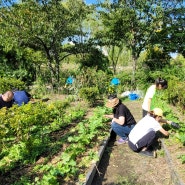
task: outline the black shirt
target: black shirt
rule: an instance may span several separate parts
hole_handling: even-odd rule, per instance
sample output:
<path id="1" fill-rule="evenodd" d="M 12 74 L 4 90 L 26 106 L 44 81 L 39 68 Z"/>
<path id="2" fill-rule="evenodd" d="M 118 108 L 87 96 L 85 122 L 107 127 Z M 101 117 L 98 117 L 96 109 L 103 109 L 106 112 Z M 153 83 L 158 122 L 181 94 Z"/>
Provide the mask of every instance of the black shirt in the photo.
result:
<path id="1" fill-rule="evenodd" d="M 4 107 L 10 108 L 10 106 L 11 108 L 13 104 L 13 100 L 9 101 L 10 102 L 5 102 L 2 98 L 2 96 L 0 96 L 0 109 Z"/>
<path id="2" fill-rule="evenodd" d="M 125 121 L 124 125 L 127 125 L 136 124 L 136 122 L 133 116 L 130 111 L 124 104 L 120 103 L 113 109 L 113 111 L 114 117 L 118 119 L 119 119 L 120 115 L 121 116 L 125 117 Z"/>

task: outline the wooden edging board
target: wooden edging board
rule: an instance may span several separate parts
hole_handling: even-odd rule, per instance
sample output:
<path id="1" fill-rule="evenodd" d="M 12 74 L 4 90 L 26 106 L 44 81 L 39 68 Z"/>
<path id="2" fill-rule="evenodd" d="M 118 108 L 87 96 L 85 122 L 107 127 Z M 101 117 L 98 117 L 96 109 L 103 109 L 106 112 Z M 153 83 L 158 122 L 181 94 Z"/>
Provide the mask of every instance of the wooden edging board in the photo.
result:
<path id="1" fill-rule="evenodd" d="M 95 174 L 98 166 L 103 154 L 106 147 L 110 138 L 109 136 L 107 139 L 106 137 L 105 141 L 104 139 L 100 145 L 100 148 L 98 154 L 99 159 L 96 163 L 92 165 L 89 171 L 86 176 L 86 182 L 82 185 L 91 185 Z"/>
<path id="2" fill-rule="evenodd" d="M 165 154 L 165 157 L 170 170 L 171 175 L 171 179 L 174 185 L 185 185 L 180 178 L 174 167 L 174 165 L 171 158 L 170 153 L 167 148 L 166 145 L 165 145 L 163 140 L 161 140 L 162 146 L 164 150 Z"/>

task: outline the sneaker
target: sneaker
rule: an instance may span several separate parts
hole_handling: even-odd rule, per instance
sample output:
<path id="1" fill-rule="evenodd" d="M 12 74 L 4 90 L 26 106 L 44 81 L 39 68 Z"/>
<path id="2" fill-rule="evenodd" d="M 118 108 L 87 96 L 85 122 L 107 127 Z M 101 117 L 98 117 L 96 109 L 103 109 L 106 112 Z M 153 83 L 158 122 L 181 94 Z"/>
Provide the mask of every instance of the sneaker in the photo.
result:
<path id="1" fill-rule="evenodd" d="M 139 154 L 144 155 L 150 157 L 155 157 L 156 153 L 152 151 L 144 150 L 146 151 L 140 151 Z"/>
<path id="2" fill-rule="evenodd" d="M 124 139 L 121 138 L 117 140 L 117 144 L 124 144 L 128 143 L 128 138 Z"/>

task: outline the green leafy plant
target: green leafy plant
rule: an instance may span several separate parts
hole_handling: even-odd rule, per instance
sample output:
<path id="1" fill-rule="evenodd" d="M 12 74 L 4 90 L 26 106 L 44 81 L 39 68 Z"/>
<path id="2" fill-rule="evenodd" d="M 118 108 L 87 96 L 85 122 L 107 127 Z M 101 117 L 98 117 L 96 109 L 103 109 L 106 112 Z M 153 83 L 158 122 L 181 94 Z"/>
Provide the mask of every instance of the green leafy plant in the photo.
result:
<path id="1" fill-rule="evenodd" d="M 83 87 L 85 88 L 81 88 L 79 92 L 79 95 L 80 97 L 88 102 L 90 106 L 94 106 L 96 102 L 97 98 L 98 100 L 99 95 L 99 91 L 97 87 Z"/>

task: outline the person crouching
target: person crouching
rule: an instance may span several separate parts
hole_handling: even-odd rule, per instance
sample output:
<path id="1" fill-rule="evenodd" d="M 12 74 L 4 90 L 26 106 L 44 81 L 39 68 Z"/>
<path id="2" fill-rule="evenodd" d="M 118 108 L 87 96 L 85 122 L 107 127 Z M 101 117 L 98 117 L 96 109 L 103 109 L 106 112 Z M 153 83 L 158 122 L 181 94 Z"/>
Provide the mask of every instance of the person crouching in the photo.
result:
<path id="1" fill-rule="evenodd" d="M 133 128 L 128 137 L 129 137 L 128 144 L 131 149 L 135 152 L 137 152 L 144 155 L 152 157 L 156 157 L 155 155 L 155 151 L 150 150 L 151 147 L 156 137 L 156 132 L 159 131 L 165 136 L 169 136 L 169 132 L 162 128 L 162 127 L 159 122 L 161 119 L 163 115 L 163 111 L 159 108 L 155 108 L 151 111 L 150 111 L 148 115 L 147 115 L 138 122 L 134 128 Z"/>
<path id="2" fill-rule="evenodd" d="M 111 127 L 114 132 L 120 137 L 117 142 L 117 144 L 129 143 L 128 142 L 128 136 L 130 132 L 134 127 L 136 123 L 136 122 L 133 116 L 127 106 L 123 104 L 121 100 L 115 95 L 109 95 L 108 98 L 108 100 L 105 107 L 112 108 L 112 114 L 108 115 L 103 115 L 107 118 L 110 118 L 111 120 Z"/>

